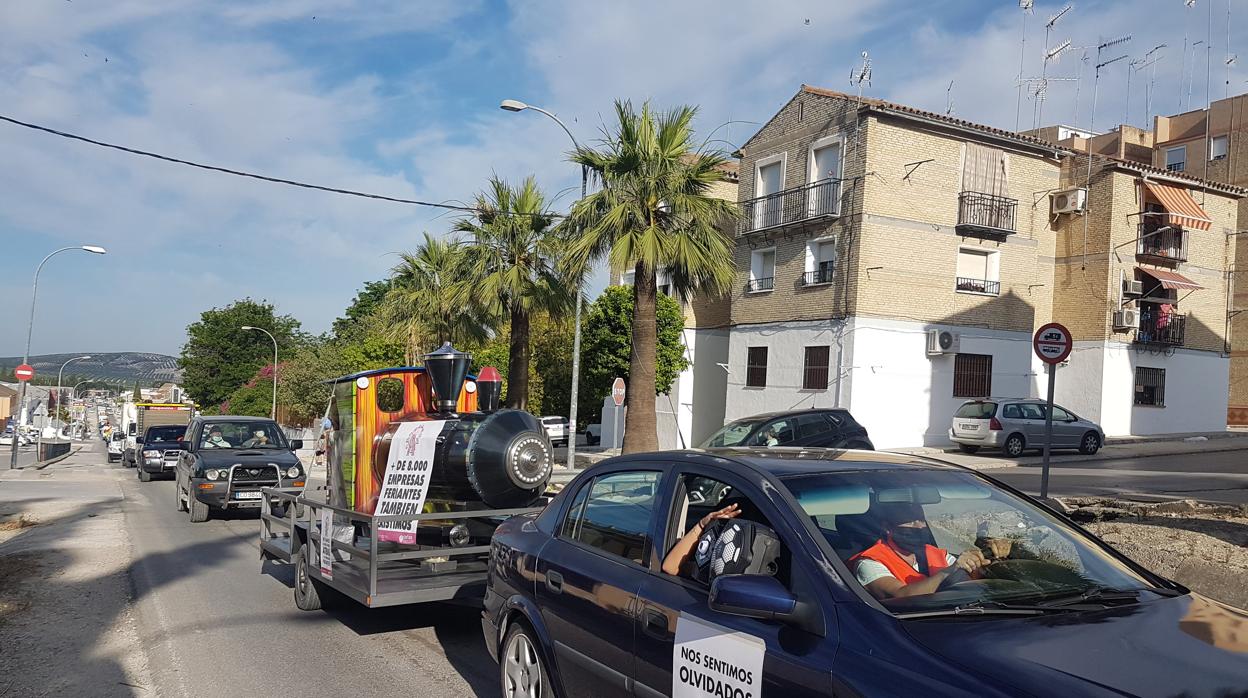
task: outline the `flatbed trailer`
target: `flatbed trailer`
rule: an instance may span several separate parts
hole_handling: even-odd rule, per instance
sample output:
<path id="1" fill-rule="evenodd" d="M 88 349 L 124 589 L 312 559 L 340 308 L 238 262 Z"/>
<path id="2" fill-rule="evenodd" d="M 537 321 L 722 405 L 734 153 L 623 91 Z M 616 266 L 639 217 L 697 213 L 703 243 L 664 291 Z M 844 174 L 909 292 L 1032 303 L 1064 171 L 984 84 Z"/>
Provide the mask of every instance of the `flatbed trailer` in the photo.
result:
<path id="1" fill-rule="evenodd" d="M 508 517 L 541 511 L 541 507 L 440 512 L 409 515 L 375 516 L 321 502 L 315 495 L 287 488 L 265 488 L 261 508 L 261 551 L 264 558 L 296 566 L 296 603 L 302 610 L 320 609 L 325 587 L 371 608 L 441 601 L 479 603 L 484 597 L 490 545 L 408 545 L 379 541 L 375 531 L 389 522 L 440 522 L 486 518 L 496 523 Z M 323 542 L 322 522 L 327 514 L 333 519 L 329 543 L 329 575 L 323 573 L 322 557 L 327 549 Z M 362 530 L 368 532 L 367 541 L 359 544 Z"/>

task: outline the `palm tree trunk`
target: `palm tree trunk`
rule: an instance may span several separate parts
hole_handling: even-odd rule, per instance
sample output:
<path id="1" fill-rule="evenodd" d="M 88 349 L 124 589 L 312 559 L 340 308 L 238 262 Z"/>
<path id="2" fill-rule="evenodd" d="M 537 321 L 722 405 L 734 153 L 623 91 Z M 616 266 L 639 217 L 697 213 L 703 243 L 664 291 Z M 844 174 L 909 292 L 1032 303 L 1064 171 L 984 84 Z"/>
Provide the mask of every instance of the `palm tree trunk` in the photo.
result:
<path id="1" fill-rule="evenodd" d="M 527 409 L 530 355 L 529 350 L 530 319 L 528 312 L 517 305 L 510 310 L 510 326 L 507 397 L 507 407 L 523 410 Z"/>
<path id="2" fill-rule="evenodd" d="M 656 359 L 656 310 L 657 304 L 655 271 L 639 261 L 635 266 L 634 287 L 634 310 L 632 320 L 632 345 L 628 389 L 628 404 L 622 453 L 632 453 L 658 450 L 657 427 L 655 407 Z"/>

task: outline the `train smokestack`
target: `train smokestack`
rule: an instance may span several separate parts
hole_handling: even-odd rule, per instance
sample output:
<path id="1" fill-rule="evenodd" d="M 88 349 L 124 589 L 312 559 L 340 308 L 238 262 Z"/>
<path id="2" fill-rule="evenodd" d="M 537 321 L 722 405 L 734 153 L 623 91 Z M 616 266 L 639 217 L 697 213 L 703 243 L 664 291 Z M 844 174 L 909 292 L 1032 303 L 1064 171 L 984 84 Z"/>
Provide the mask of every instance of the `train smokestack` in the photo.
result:
<path id="1" fill-rule="evenodd" d="M 477 377 L 477 398 L 479 412 L 493 412 L 499 410 L 502 384 L 501 377 L 497 370 L 490 365 L 481 369 Z"/>
<path id="2" fill-rule="evenodd" d="M 466 378 L 472 355 L 455 350 L 449 341 L 436 350 L 424 356 L 424 366 L 431 383 L 434 394 L 434 405 L 438 413 L 456 413 L 459 394 Z"/>

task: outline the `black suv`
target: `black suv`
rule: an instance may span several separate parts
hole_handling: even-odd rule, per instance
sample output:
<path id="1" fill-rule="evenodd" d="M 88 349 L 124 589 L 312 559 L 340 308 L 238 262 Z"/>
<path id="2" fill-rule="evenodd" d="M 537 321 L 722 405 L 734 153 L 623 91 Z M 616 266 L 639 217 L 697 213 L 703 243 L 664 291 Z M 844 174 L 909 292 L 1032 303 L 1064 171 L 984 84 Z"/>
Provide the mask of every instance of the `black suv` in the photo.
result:
<path id="1" fill-rule="evenodd" d="M 801 410 L 761 414 L 728 423 L 701 444 L 701 448 L 771 446 L 821 447 L 874 450 L 866 429 L 855 420 L 847 409 L 807 409 Z"/>
<path id="2" fill-rule="evenodd" d="M 137 474 L 140 481 L 149 482 L 156 476 L 162 476 L 166 473 L 173 473 L 184 448 L 184 438 L 187 425 L 158 425 L 147 428 L 146 433 L 136 440 L 138 447 L 136 453 Z"/>
<path id="3" fill-rule="evenodd" d="M 201 416 L 191 420 L 184 439 L 185 449 L 177 465 L 175 494 L 177 511 L 189 511 L 190 522 L 205 522 L 213 510 L 260 508 L 263 487 L 304 488 L 306 481 L 306 474 L 300 461 L 293 451 L 302 448 L 302 440 L 288 440 L 273 419 L 255 417 Z"/>

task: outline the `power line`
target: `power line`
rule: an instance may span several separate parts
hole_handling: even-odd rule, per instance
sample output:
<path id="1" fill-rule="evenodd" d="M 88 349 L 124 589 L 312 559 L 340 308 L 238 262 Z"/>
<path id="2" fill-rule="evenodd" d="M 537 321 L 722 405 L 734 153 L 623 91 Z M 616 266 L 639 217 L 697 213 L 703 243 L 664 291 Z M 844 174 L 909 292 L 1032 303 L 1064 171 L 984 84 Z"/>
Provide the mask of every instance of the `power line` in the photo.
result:
<path id="1" fill-rule="evenodd" d="M 431 202 L 383 195 L 325 186 L 205 164 L 97 140 L 16 119 L 0 114 L 0 120 L 22 127 L 114 150 L 205 170 L 308 189 L 370 199 L 472 213 L 480 213 L 476 207 Z M 554 218 L 563 216 L 552 213 L 512 213 L 510 215 L 521 215 L 540 216 Z"/>

